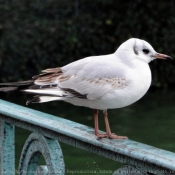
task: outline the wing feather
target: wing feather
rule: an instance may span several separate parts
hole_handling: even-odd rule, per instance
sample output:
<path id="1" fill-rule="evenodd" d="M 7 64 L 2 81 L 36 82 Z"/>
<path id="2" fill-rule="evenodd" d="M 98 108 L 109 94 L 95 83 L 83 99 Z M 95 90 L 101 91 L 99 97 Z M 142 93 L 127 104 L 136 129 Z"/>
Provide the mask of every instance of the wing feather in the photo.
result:
<path id="1" fill-rule="evenodd" d="M 122 69 L 128 70 L 122 62 L 113 61 L 117 58 L 112 54 L 107 56 L 112 59 L 108 59 L 108 63 L 106 60 L 106 56 L 90 57 L 71 63 L 61 68 L 53 68 L 42 71 L 43 73 L 38 76 L 35 81 L 35 84 L 40 86 L 55 85 L 60 89 L 71 94 L 75 98 L 86 98 L 90 100 L 101 99 L 106 93 L 114 91 L 126 87 L 130 81 L 125 78 L 125 71 Z"/>

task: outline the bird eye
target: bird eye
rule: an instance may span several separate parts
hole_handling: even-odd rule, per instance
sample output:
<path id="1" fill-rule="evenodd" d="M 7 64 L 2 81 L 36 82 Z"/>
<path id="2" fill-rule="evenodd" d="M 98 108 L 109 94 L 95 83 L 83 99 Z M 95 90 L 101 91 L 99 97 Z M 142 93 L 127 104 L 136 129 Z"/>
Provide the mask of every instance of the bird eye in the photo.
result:
<path id="1" fill-rule="evenodd" d="M 150 51 L 147 49 L 143 49 L 142 51 L 146 54 L 148 54 Z"/>

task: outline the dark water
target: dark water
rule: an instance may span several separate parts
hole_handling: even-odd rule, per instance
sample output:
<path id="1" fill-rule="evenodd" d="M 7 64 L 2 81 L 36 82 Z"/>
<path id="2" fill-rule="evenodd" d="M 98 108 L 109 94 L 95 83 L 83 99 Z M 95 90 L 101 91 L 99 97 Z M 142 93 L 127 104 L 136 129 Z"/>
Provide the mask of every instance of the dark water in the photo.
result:
<path id="1" fill-rule="evenodd" d="M 125 135 L 129 137 L 129 139 L 147 144 L 163 149 L 175 152 L 175 92 L 171 91 L 162 91 L 158 90 L 148 92 L 141 100 L 134 104 L 125 108 L 121 109 L 109 110 L 109 121 L 111 125 L 111 130 L 119 135 Z M 83 174 L 77 172 L 81 170 L 89 172 L 84 174 L 96 174 L 105 175 L 112 174 L 115 170 L 121 166 L 121 164 L 86 151 L 61 143 L 62 151 L 63 151 L 66 167 L 66 174 Z M 93 110 L 82 107 L 76 107 L 72 105 L 62 102 L 50 102 L 52 103 L 38 104 L 31 105 L 28 107 L 35 109 L 58 116 L 64 118 L 93 127 Z M 16 128 L 16 167 L 18 166 L 18 162 L 21 150 L 27 136 L 28 136 L 29 132 Z M 22 96 L 13 94 L 9 94 L 11 95 L 2 96 L 3 99 L 9 101 L 22 105 L 25 105 L 25 100 L 30 96 Z M 100 128 L 101 130 L 105 130 L 102 114 L 99 118 Z"/>

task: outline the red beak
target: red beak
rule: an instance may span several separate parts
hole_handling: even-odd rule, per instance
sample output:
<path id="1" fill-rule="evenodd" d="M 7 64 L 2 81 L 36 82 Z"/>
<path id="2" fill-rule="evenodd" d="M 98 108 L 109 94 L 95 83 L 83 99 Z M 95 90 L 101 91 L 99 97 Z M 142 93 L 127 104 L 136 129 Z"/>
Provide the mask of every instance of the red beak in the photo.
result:
<path id="1" fill-rule="evenodd" d="M 164 60 L 168 59 L 172 59 L 173 61 L 173 58 L 167 55 L 159 53 L 157 53 L 154 55 L 151 56 L 158 59 L 166 59 Z"/>

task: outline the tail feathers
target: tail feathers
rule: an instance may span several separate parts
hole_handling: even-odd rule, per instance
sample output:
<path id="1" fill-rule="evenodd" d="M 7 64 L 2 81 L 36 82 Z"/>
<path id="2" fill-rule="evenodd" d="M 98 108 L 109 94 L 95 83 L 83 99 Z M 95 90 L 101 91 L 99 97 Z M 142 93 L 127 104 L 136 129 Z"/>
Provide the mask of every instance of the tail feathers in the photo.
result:
<path id="1" fill-rule="evenodd" d="M 32 103 L 42 103 L 51 101 L 62 100 L 63 98 L 62 97 L 50 96 L 41 96 L 37 95 L 32 98 L 27 100 L 26 105 L 28 105 Z"/>
<path id="2" fill-rule="evenodd" d="M 0 92 L 7 92 L 14 91 L 18 89 L 18 87 L 2 87 L 1 89 L 0 87 Z"/>
<path id="3" fill-rule="evenodd" d="M 4 83 L 0 83 L 0 92 L 7 92 L 20 90 L 25 89 L 31 86 L 32 84 L 33 86 L 34 80 L 28 80 L 26 81 L 16 82 Z"/>
<path id="4" fill-rule="evenodd" d="M 38 96 L 35 96 L 27 100 L 26 105 L 28 105 L 32 103 L 40 103 L 40 96 L 36 95 Z"/>
<path id="5" fill-rule="evenodd" d="M 0 86 L 17 86 L 30 85 L 34 83 L 34 80 L 28 80 L 26 81 L 14 82 L 4 83 L 0 83 Z"/>
<path id="6" fill-rule="evenodd" d="M 72 95 L 60 90 L 61 89 L 55 88 L 49 88 L 51 89 L 47 88 L 49 89 L 35 89 L 37 90 L 33 89 L 25 89 L 22 91 L 28 93 L 32 94 L 30 93 L 37 94 L 39 95 L 39 93 L 42 97 L 42 95 L 45 96 L 56 96 L 61 97 L 65 96 L 68 97 L 72 97 Z"/>

